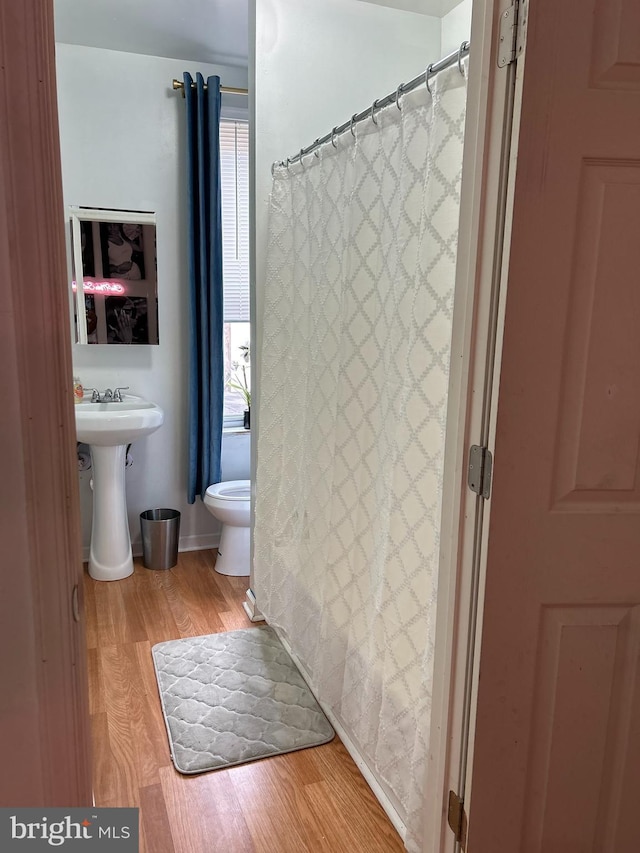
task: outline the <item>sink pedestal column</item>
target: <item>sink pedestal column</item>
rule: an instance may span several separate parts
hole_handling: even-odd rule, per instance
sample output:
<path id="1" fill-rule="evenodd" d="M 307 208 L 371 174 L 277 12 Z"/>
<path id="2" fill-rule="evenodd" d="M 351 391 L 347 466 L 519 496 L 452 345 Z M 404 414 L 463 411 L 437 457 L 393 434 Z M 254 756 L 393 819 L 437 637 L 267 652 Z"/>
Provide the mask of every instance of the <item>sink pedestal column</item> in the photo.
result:
<path id="1" fill-rule="evenodd" d="M 94 579 L 105 581 L 124 579 L 133 573 L 133 563 L 126 505 L 125 472 L 126 445 L 106 446 L 94 446 L 91 449 L 93 476 L 93 515 L 89 565 L 89 573 Z"/>

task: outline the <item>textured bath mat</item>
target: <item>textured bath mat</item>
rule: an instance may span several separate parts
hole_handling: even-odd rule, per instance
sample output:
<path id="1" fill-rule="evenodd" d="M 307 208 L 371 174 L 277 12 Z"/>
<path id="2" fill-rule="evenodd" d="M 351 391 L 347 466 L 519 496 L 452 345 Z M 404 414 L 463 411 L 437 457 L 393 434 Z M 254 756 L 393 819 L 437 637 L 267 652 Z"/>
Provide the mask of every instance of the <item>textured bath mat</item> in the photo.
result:
<path id="1" fill-rule="evenodd" d="M 154 646 L 152 652 L 174 765 L 182 774 L 194 774 L 326 743 L 334 737 L 334 732 L 298 670 L 273 630 L 268 625 L 205 636 L 164 642 Z"/>

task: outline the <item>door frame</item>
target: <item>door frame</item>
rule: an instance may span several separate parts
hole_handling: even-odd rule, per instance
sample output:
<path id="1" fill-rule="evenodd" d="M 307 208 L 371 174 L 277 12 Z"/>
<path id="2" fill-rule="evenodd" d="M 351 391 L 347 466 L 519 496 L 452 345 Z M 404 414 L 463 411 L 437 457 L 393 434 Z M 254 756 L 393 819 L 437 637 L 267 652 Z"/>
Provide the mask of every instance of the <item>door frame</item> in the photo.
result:
<path id="1" fill-rule="evenodd" d="M 430 742 L 424 815 L 423 853 L 441 853 L 460 849 L 448 824 L 448 794 L 451 789 L 468 800 L 471 780 L 467 768 L 471 767 L 487 545 L 491 501 L 472 493 L 467 484 L 470 445 L 486 446 L 493 455 L 505 302 L 519 108 L 521 100 L 524 53 L 519 53 L 517 62 L 498 68 L 499 19 L 512 4 L 509 0 L 473 0 L 472 27 L 460 217 L 445 450 L 443 497 Z"/>
<path id="2" fill-rule="evenodd" d="M 90 806 L 92 802 L 87 668 L 82 607 L 82 571 L 75 427 L 73 410 L 71 340 L 56 91 L 53 0 L 24 0 L 0 5 L 0 92 L 4 121 L 0 123 L 0 234 L 1 302 L 0 369 L 4 399 L 0 419 L 0 444 L 3 460 L 1 533 L 5 565 L 0 602 L 0 637 L 13 652 L 2 659 L 3 680 L 10 685 L 0 703 L 4 766 L 11 768 L 0 783 L 0 805 L 7 807 L 32 806 Z"/>

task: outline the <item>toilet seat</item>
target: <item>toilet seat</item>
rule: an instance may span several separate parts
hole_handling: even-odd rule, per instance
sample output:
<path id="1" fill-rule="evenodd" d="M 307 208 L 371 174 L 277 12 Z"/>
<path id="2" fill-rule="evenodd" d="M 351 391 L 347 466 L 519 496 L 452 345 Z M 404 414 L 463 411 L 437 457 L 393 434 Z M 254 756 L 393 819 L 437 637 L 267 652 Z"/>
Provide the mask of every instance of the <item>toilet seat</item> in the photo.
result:
<path id="1" fill-rule="evenodd" d="M 243 501 L 250 500 L 251 496 L 250 480 L 239 480 L 237 481 L 230 481 L 214 484 L 208 487 L 206 491 L 206 497 L 227 501 Z"/>

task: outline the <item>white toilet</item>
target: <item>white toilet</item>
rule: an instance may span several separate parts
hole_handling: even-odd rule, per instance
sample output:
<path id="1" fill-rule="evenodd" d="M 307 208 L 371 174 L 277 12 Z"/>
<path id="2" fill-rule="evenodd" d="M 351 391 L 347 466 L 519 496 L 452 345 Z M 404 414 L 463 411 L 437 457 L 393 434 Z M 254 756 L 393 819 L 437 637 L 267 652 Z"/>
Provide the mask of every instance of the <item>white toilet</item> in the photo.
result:
<path id="1" fill-rule="evenodd" d="M 249 480 L 237 480 L 213 484 L 206 490 L 204 503 L 211 514 L 223 524 L 215 569 L 220 574 L 232 576 L 248 576 L 250 572 L 250 508 L 251 484 Z"/>

